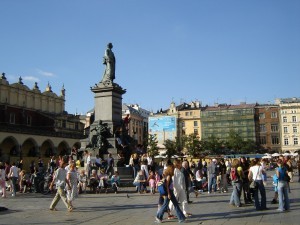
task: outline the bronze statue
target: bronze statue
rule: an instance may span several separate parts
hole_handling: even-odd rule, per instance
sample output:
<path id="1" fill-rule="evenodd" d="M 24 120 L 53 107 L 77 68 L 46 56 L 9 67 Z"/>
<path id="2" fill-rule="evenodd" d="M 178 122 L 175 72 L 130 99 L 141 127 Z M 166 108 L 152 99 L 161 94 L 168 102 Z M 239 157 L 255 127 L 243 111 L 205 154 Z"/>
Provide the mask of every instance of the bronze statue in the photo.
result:
<path id="1" fill-rule="evenodd" d="M 107 65 L 106 66 L 101 83 L 105 84 L 103 85 L 112 84 L 114 79 L 115 79 L 115 68 L 116 62 L 114 54 L 111 49 L 113 48 L 113 47 L 112 43 L 108 43 L 107 48 L 104 55 L 103 60 L 103 64 Z"/>
<path id="2" fill-rule="evenodd" d="M 96 135 L 93 135 L 92 140 L 92 146 L 97 148 L 100 149 L 104 146 L 107 147 L 108 141 L 107 143 L 107 138 L 111 136 L 110 129 L 108 127 L 107 123 L 103 123 L 102 120 L 99 120 L 99 122 L 97 126 L 90 130 L 92 131 L 96 131 Z"/>

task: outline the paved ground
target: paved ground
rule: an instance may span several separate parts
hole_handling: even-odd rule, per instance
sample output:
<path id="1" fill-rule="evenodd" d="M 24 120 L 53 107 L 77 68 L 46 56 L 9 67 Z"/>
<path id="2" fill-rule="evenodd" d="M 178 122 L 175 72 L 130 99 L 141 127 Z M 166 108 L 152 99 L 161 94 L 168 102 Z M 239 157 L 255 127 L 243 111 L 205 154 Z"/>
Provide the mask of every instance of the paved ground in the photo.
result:
<path id="1" fill-rule="evenodd" d="M 61 201 L 57 207 L 58 211 L 54 212 L 48 210 L 50 204 L 54 195 L 28 194 L 20 194 L 16 197 L 9 197 L 5 199 L 0 199 L 0 205 L 8 208 L 9 210 L 0 212 L 0 224 L 24 224 L 28 225 L 49 224 L 71 224 L 94 225 L 98 224 L 129 225 L 133 224 L 140 225 L 155 224 L 154 219 L 157 209 L 158 194 L 154 195 L 148 194 L 138 194 L 133 192 L 133 188 L 124 188 L 120 194 L 81 194 L 74 204 L 75 208 L 72 213 L 67 212 L 65 207 Z M 300 182 L 291 183 L 291 191 L 290 195 L 291 203 L 291 211 L 281 213 L 276 211 L 277 205 L 269 204 L 273 196 L 271 181 L 269 181 L 267 187 L 268 211 L 255 211 L 254 206 L 246 206 L 238 208 L 229 206 L 230 193 L 202 194 L 197 198 L 193 195 L 191 197 L 190 212 L 194 215 L 188 219 L 188 224 L 221 225 L 272 224 L 299 224 L 300 213 Z M 170 225 L 177 224 L 177 220 L 165 220 L 164 223 Z M 294 180 L 299 180 L 297 175 Z"/>

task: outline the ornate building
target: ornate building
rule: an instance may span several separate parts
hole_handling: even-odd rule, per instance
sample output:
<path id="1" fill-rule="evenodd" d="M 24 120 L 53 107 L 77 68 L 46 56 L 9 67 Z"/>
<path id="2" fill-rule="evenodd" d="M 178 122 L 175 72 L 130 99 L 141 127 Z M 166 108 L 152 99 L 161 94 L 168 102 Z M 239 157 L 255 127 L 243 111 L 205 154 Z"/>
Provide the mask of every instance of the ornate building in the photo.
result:
<path id="1" fill-rule="evenodd" d="M 83 132 L 84 124 L 80 122 L 79 116 L 68 114 L 65 110 L 65 90 L 63 86 L 60 95 L 53 93 L 50 84 L 48 84 L 45 91 L 41 92 L 36 82 L 32 90 L 23 84 L 21 76 L 18 83 L 9 84 L 4 73 L 0 78 L 0 161 L 15 161 L 22 158 L 25 163 L 35 157 L 49 157 L 50 155 L 69 154 L 72 148 L 80 149 L 80 140 L 84 137 Z"/>

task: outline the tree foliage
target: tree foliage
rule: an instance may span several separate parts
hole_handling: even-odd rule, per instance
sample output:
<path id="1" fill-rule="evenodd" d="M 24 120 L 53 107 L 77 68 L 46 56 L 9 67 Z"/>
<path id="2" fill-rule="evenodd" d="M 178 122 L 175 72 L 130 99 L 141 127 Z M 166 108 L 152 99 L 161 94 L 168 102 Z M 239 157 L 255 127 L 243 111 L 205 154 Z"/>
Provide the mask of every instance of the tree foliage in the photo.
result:
<path id="1" fill-rule="evenodd" d="M 199 138 L 196 134 L 190 134 L 183 137 L 183 145 L 185 149 L 186 149 L 188 154 L 194 157 L 200 155 L 201 153 L 201 142 Z"/>
<path id="2" fill-rule="evenodd" d="M 179 152 L 177 150 L 179 149 L 177 148 L 178 146 L 176 142 L 178 141 L 174 141 L 167 139 L 164 144 L 166 149 L 167 149 L 166 154 L 168 158 L 171 158 L 171 156 L 175 155 Z"/>
<path id="3" fill-rule="evenodd" d="M 256 143 L 252 140 L 243 140 L 243 139 L 238 133 L 233 130 L 231 130 L 229 134 L 229 136 L 226 140 L 222 140 L 218 138 L 213 135 L 205 139 L 201 140 L 201 144 L 202 148 L 205 152 L 210 152 L 210 154 L 229 154 L 233 152 L 237 154 L 241 153 L 242 154 L 250 153 L 254 153 L 257 148 Z"/>
<path id="4" fill-rule="evenodd" d="M 212 153 L 210 154 L 221 154 L 223 149 L 224 149 L 224 141 L 221 140 L 213 135 L 201 141 L 202 147 L 203 149 L 208 150 Z"/>
<path id="5" fill-rule="evenodd" d="M 150 156 L 154 156 L 159 154 L 159 150 L 158 152 L 159 149 L 157 145 L 158 143 L 156 136 L 157 135 L 149 134 L 148 139 L 148 149 L 147 151 Z"/>

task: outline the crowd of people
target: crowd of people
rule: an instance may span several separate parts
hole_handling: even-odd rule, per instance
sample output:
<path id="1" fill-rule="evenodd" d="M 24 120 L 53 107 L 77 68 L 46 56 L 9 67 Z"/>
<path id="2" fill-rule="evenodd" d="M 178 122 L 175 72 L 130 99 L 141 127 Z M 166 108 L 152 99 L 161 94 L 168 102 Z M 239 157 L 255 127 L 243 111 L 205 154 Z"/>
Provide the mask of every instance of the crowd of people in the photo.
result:
<path id="1" fill-rule="evenodd" d="M 274 190 L 274 196 L 271 203 L 278 204 L 278 211 L 288 211 L 290 207 L 289 201 L 290 183 L 294 181 L 294 168 L 300 168 L 299 161 L 288 156 L 281 156 L 270 159 L 251 159 L 243 157 L 232 159 L 227 159 L 219 157 L 188 160 L 184 158 L 170 159 L 163 159 L 158 163 L 139 146 L 131 156 L 128 166 L 132 168 L 132 179 L 138 193 L 149 193 L 153 195 L 158 193 L 158 209 L 155 222 L 161 223 L 165 212 L 169 219 L 177 218 L 172 214 L 175 210 L 179 223 L 185 222 L 186 218 L 193 215 L 189 212 L 190 197 L 193 193 L 197 197 L 201 193 L 214 194 L 231 192 L 228 203 L 234 207 L 240 207 L 251 204 L 258 210 L 267 210 L 266 187 L 267 178 L 266 170 L 273 170 L 272 178 Z M 106 193 L 110 190 L 117 194 L 120 186 L 120 177 L 117 171 L 114 171 L 114 159 L 110 153 L 105 161 L 97 155 L 92 163 L 90 152 L 84 151 L 85 163 L 84 167 L 70 155 L 57 158 L 51 157 L 45 168 L 41 158 L 36 165 L 33 161 L 28 174 L 24 169 L 21 160 L 18 164 L 0 163 L 0 191 L 3 198 L 7 197 L 7 192 L 11 192 L 12 197 L 16 196 L 17 192 L 36 191 L 38 187 L 34 183 L 39 173 L 47 172 L 52 174 L 52 179 L 49 183 L 49 190 L 56 190 L 54 198 L 50 206 L 50 210 L 56 210 L 56 205 L 61 198 L 69 211 L 73 211 L 73 204 L 79 193 L 86 193 L 88 188 L 91 193 Z"/>
<path id="2" fill-rule="evenodd" d="M 299 174 L 300 161 L 288 156 L 281 156 L 270 159 L 260 159 L 256 158 L 251 160 L 244 157 L 232 159 L 218 158 L 194 160 L 189 161 L 186 159 L 162 160 L 159 164 L 153 163 L 153 159 L 146 154 L 142 154 L 135 153 L 131 156 L 130 165 L 133 169 L 134 179 L 133 183 L 138 193 L 145 193 L 149 192 L 153 195 L 157 190 L 159 193 L 159 198 L 158 203 L 159 207 L 155 222 L 162 223 L 164 212 L 168 213 L 168 219 L 173 218 L 172 210 L 176 211 L 177 217 L 180 223 L 185 221 L 186 217 L 192 216 L 188 210 L 188 204 L 193 202 L 189 200 L 189 196 L 194 193 L 195 197 L 204 192 L 208 194 L 217 193 L 225 193 L 229 191 L 229 185 L 232 191 L 229 200 L 229 204 L 234 207 L 240 207 L 246 205 L 253 205 L 257 211 L 268 210 L 267 205 L 266 192 L 267 170 L 273 171 L 274 198 L 272 199 L 271 204 L 278 204 L 278 211 L 288 211 L 290 208 L 289 200 L 290 182 L 294 182 L 294 169 L 298 167 Z M 163 194 L 159 191 L 162 180 L 167 191 Z M 179 206 L 178 202 L 182 203 L 182 210 Z"/>

